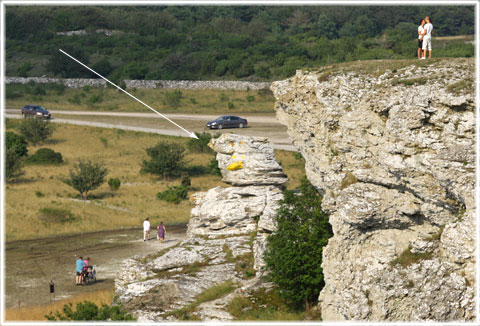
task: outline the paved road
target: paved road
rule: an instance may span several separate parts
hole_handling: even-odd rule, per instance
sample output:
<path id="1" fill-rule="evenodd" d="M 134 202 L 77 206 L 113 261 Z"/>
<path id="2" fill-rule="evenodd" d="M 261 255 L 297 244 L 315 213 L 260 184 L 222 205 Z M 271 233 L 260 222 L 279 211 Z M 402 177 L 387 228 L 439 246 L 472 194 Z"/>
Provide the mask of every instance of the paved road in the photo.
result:
<path id="1" fill-rule="evenodd" d="M 62 111 L 58 110 L 52 110 L 52 122 L 57 123 L 64 123 L 105 128 L 112 128 L 185 137 L 185 132 L 153 113 L 119 112 Z M 280 124 L 273 114 L 271 115 L 241 115 L 249 121 L 249 128 L 225 129 L 221 131 L 215 130 L 209 133 L 219 133 L 231 132 L 246 135 L 268 137 L 274 148 L 293 151 L 297 150 L 291 144 L 286 132 L 286 127 Z M 197 132 L 209 131 L 205 128 L 205 122 L 215 119 L 219 115 L 179 114 L 166 114 L 166 116 L 176 122 L 187 130 Z M 11 118 L 21 118 L 17 110 L 7 109 L 5 116 Z"/>

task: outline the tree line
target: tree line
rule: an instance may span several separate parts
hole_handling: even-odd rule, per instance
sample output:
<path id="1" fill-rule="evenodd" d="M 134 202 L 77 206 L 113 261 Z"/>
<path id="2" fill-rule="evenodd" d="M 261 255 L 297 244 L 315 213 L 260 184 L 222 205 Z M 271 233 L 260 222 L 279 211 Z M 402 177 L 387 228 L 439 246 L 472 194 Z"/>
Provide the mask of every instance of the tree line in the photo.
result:
<path id="1" fill-rule="evenodd" d="M 432 18 L 436 36 L 474 35 L 474 6 L 226 6 L 203 6 L 49 6 L 8 6 L 6 12 L 6 38 L 7 70 L 10 75 L 30 75 L 42 73 L 52 76 L 71 77 L 95 77 L 86 70 L 61 54 L 57 49 L 62 48 L 101 73 L 115 80 L 126 79 L 171 79 L 206 80 L 225 79 L 274 80 L 292 75 L 296 69 L 346 61 L 376 59 L 406 59 L 415 57 L 417 24 L 426 14 Z M 455 57 L 474 56 L 474 46 L 463 41 L 437 43 L 436 56 Z M 8 70 L 9 59 L 22 56 L 26 59 L 15 71 Z M 56 33 L 84 29 L 85 35 L 64 36 Z M 98 30 L 114 30 L 118 33 L 108 36 Z"/>

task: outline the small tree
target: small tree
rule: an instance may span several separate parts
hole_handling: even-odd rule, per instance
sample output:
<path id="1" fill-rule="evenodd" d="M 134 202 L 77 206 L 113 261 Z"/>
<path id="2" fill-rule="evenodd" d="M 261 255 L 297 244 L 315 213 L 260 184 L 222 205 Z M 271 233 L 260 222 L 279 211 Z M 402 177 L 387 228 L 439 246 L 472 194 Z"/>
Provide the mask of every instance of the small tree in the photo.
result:
<path id="1" fill-rule="evenodd" d="M 66 304 L 63 306 L 62 313 L 58 311 L 54 314 L 51 312 L 45 316 L 46 319 L 52 321 L 58 320 L 63 321 L 128 321 L 133 321 L 135 320 L 133 316 L 119 306 L 115 305 L 110 306 L 103 304 L 99 307 L 92 302 L 88 301 L 77 303 L 75 311 L 72 309 L 73 305 L 72 303 Z"/>
<path id="2" fill-rule="evenodd" d="M 270 273 L 269 275 L 273 282 L 277 284 L 285 300 L 297 307 L 301 307 L 306 302 L 315 302 L 321 289 L 324 285 L 323 272 L 321 267 L 322 259 L 322 252 L 332 234 L 331 226 L 328 221 L 328 215 L 321 210 L 322 197 L 306 178 L 302 180 L 300 188 L 301 194 L 296 194 L 292 191 L 285 191 L 283 200 L 277 213 L 276 218 L 278 225 L 277 231 L 268 238 L 265 260 Z"/>
<path id="3" fill-rule="evenodd" d="M 13 132 L 9 131 L 5 133 L 5 145 L 6 149 L 14 149 L 17 155 L 22 156 L 26 156 L 28 152 L 27 147 L 27 142 L 24 137 Z"/>
<path id="4" fill-rule="evenodd" d="M 155 174 L 164 177 L 175 177 L 180 175 L 185 166 L 185 150 L 183 146 L 179 144 L 160 141 L 157 145 L 145 149 L 150 158 L 150 161 L 143 160 L 141 164 L 142 167 L 141 172 Z"/>
<path id="5" fill-rule="evenodd" d="M 26 119 L 20 124 L 19 129 L 20 133 L 24 136 L 27 141 L 35 145 L 46 141 L 52 134 L 54 130 L 54 126 L 47 120 L 45 121 L 41 119 L 33 118 L 31 119 Z"/>
<path id="6" fill-rule="evenodd" d="M 18 177 L 24 174 L 24 172 L 22 169 L 24 165 L 24 157 L 20 155 L 16 152 L 15 148 L 6 148 L 5 163 L 5 176 L 7 183 Z"/>
<path id="7" fill-rule="evenodd" d="M 74 170 L 70 170 L 70 179 L 63 180 L 64 182 L 72 187 L 79 192 L 83 199 L 87 199 L 89 192 L 97 188 L 105 182 L 105 177 L 108 173 L 108 170 L 104 167 L 103 163 L 93 163 L 90 161 L 86 162 L 81 160 L 75 165 Z"/>

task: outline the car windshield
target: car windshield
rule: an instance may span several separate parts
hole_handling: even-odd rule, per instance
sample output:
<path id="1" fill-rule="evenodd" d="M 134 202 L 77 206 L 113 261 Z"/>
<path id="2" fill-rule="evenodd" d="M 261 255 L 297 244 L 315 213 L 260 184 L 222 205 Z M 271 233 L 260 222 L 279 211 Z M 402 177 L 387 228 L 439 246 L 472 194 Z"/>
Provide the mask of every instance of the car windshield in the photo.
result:
<path id="1" fill-rule="evenodd" d="M 39 112 L 43 112 L 47 110 L 41 106 L 35 106 L 33 107 L 35 111 Z"/>
<path id="2" fill-rule="evenodd" d="M 222 116 L 218 118 L 217 117 L 216 121 L 223 120 L 225 120 L 229 117 L 227 116 Z"/>

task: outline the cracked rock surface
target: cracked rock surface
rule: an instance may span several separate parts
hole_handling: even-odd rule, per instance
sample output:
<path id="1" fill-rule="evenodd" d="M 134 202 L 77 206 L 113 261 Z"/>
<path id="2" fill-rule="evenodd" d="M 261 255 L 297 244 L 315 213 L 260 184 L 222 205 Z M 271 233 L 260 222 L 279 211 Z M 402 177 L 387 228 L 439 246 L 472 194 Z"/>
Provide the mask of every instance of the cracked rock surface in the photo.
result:
<path id="1" fill-rule="evenodd" d="M 228 304 L 236 295 L 243 295 L 258 288 L 272 286 L 262 280 L 264 262 L 263 257 L 267 236 L 276 229 L 274 217 L 283 195 L 279 186 L 287 180 L 280 166 L 275 160 L 272 148 L 266 138 L 224 134 L 218 138 L 213 139 L 209 145 L 218 153 L 219 166 L 226 182 L 237 186 L 225 188 L 217 187 L 205 192 L 193 194 L 191 200 L 195 203 L 188 226 L 186 239 L 175 246 L 164 251 L 141 257 L 134 257 L 125 261 L 115 280 L 116 293 L 120 302 L 141 322 L 178 321 L 177 315 L 171 313 L 195 303 L 196 299 L 209 288 L 227 281 L 233 281 L 235 290 L 221 297 L 197 304 L 191 313 L 192 317 L 202 320 L 231 320 L 235 318 L 228 313 Z M 232 171 L 227 169 L 230 163 L 242 161 L 242 167 Z"/>
<path id="2" fill-rule="evenodd" d="M 334 234 L 324 251 L 323 268 L 326 284 L 319 297 L 322 320 L 419 321 L 470 321 L 475 319 L 475 255 L 475 130 L 474 59 L 449 59 L 445 60 L 360 62 L 324 67 L 318 71 L 299 71 L 290 79 L 272 83 L 272 89 L 277 101 L 275 106 L 277 118 L 288 127 L 289 137 L 305 159 L 307 178 L 324 193 L 323 209 L 329 212 Z"/>

